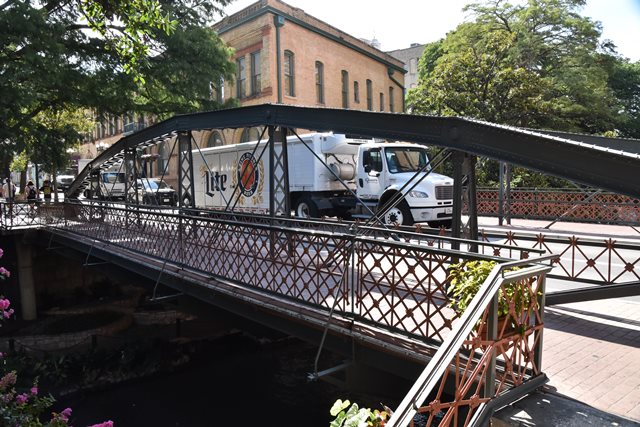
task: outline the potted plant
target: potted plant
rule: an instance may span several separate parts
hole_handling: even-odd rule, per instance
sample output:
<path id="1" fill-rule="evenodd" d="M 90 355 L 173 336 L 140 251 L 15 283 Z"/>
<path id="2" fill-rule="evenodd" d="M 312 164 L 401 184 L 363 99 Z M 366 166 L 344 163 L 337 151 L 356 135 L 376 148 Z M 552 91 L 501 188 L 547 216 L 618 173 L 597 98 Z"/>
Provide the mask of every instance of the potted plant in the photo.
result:
<path id="1" fill-rule="evenodd" d="M 483 260 L 474 260 L 451 265 L 448 278 L 449 284 L 448 292 L 452 299 L 449 304 L 458 314 L 462 314 L 468 306 L 498 262 Z M 524 309 L 530 307 L 531 297 L 528 287 L 517 281 L 503 285 L 499 291 L 498 304 L 498 331 L 510 332 L 514 330 L 519 322 L 517 318 Z M 486 324 L 480 320 L 478 327 L 478 335 L 485 335 Z M 516 316 L 509 316 L 512 303 Z"/>

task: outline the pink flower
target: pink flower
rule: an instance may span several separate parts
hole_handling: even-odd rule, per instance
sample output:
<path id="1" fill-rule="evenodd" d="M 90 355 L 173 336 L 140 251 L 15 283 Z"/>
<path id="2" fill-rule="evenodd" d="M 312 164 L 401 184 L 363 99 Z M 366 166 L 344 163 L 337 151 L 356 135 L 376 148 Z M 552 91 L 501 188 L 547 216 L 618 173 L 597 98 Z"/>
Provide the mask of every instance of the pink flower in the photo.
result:
<path id="1" fill-rule="evenodd" d="M 16 385 L 15 384 L 17 380 L 17 375 L 15 371 L 13 371 L 6 374 L 1 378 L 0 379 L 0 391 L 4 390 L 10 386 Z"/>
<path id="2" fill-rule="evenodd" d="M 0 275 L 6 276 L 8 279 L 10 276 L 10 272 L 3 267 L 0 267 Z"/>
<path id="3" fill-rule="evenodd" d="M 0 298 L 0 310 L 6 310 L 10 305 L 10 300 L 6 299 Z"/>
<path id="4" fill-rule="evenodd" d="M 69 417 L 71 416 L 72 410 L 71 408 L 66 408 L 60 413 L 60 417 L 65 421 L 68 421 Z"/>
<path id="5" fill-rule="evenodd" d="M 32 395 L 37 395 L 38 393 L 38 388 L 39 387 L 35 386 L 31 388 L 30 391 Z"/>
<path id="6" fill-rule="evenodd" d="M 113 427 L 114 423 L 113 422 L 109 420 L 101 423 L 89 426 L 87 427 Z"/>
<path id="7" fill-rule="evenodd" d="M 28 398 L 28 395 L 25 393 L 21 394 L 19 394 L 15 399 L 18 404 L 21 405 L 27 402 Z"/>
<path id="8" fill-rule="evenodd" d="M 13 309 L 10 309 L 3 312 L 4 317 L 8 319 L 9 318 L 13 315 L 14 311 Z"/>
<path id="9" fill-rule="evenodd" d="M 0 251 L 0 258 L 3 256 L 4 252 L 1 248 Z"/>

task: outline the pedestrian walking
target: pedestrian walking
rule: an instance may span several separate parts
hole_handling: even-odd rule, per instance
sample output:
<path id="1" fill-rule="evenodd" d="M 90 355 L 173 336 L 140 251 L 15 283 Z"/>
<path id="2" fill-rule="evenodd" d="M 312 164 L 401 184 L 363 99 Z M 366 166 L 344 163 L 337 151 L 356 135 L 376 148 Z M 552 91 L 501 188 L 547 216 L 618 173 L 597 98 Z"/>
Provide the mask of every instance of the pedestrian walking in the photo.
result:
<path id="1" fill-rule="evenodd" d="M 35 213 L 36 202 L 40 193 L 34 184 L 33 181 L 29 180 L 25 188 L 24 193 L 29 204 L 30 208 L 30 213 L 33 214 Z"/>

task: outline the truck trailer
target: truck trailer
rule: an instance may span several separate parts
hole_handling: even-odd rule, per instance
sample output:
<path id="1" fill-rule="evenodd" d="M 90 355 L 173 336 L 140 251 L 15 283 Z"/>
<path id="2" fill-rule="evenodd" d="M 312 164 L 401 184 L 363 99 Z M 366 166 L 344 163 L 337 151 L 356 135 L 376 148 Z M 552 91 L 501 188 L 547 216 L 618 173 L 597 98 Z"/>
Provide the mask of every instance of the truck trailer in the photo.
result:
<path id="1" fill-rule="evenodd" d="M 401 191 L 405 198 L 381 217 L 386 224 L 408 225 L 418 222 L 428 222 L 432 226 L 447 225 L 451 223 L 453 204 L 453 180 L 446 176 L 429 171 L 429 160 L 426 148 L 418 144 L 395 142 L 377 142 L 371 139 L 351 138 L 341 134 L 323 133 L 287 137 L 290 206 L 298 217 L 336 216 L 341 218 L 368 217 Z M 241 211 L 257 213 L 269 213 L 269 161 L 268 150 L 261 156 L 267 142 L 263 141 L 256 147 L 257 142 L 252 142 L 200 149 L 192 151 L 195 175 L 195 201 L 198 208 L 223 209 L 228 206 Z M 279 153 L 283 146 L 276 141 L 275 149 Z M 413 178 L 411 184 L 403 188 Z"/>

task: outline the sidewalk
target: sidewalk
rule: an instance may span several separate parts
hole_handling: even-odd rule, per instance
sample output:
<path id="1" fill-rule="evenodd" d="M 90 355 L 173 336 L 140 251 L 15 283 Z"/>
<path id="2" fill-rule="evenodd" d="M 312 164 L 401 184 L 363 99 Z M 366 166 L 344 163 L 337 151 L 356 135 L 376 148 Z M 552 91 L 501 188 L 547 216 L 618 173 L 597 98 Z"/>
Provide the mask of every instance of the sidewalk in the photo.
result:
<path id="1" fill-rule="evenodd" d="M 609 299 L 547 307 L 545 311 L 545 330 L 543 346 L 543 370 L 550 379 L 549 386 L 559 393 L 583 402 L 598 409 L 632 419 L 640 421 L 640 304 L 628 301 Z"/>
<path id="2" fill-rule="evenodd" d="M 509 425 L 562 426 L 602 425 L 617 426 L 640 426 L 640 303 L 627 299 L 609 299 L 552 306 L 545 308 L 542 370 L 551 380 L 544 389 L 500 411 L 495 417 Z M 559 231 L 582 235 L 591 234 L 601 237 L 612 236 L 624 236 L 630 238 L 640 238 L 640 234 L 631 227 L 610 225 L 569 223 L 558 222 L 550 228 L 550 232 Z M 535 230 L 547 225 L 549 221 L 513 220 L 512 227 Z M 497 218 L 478 218 L 481 226 L 498 226 Z"/>

